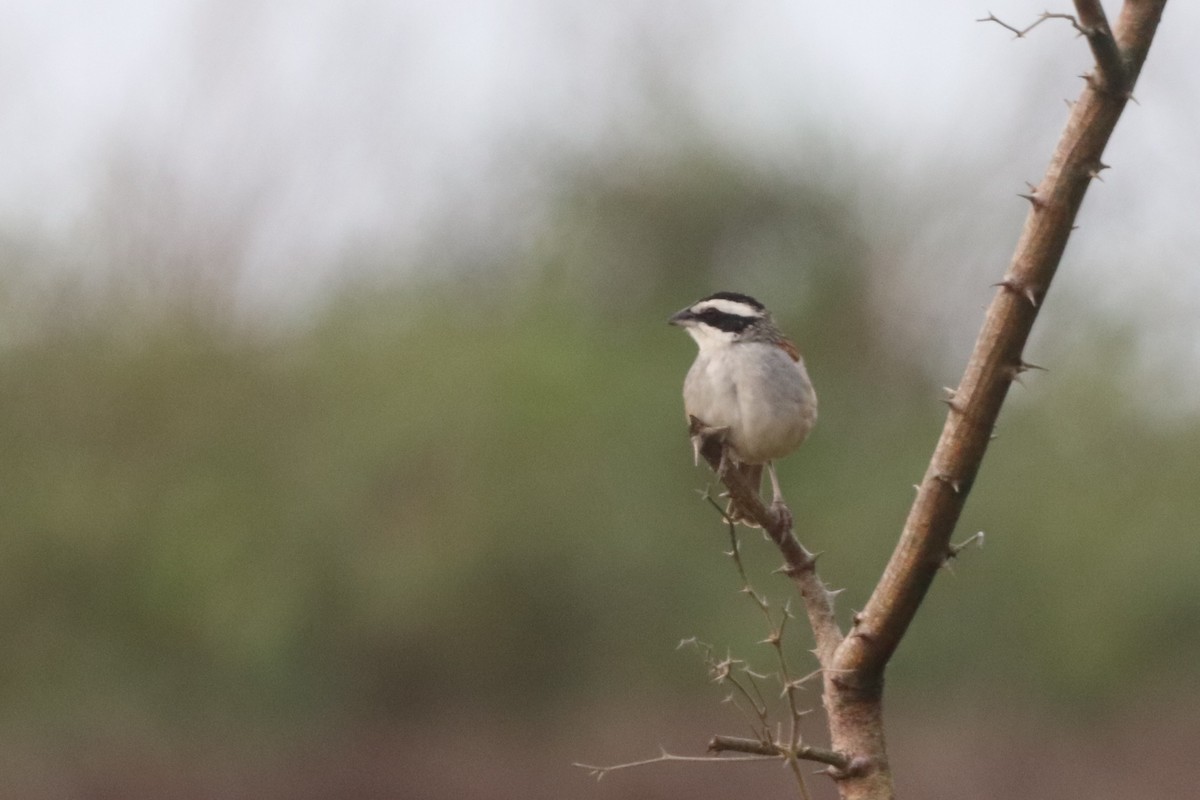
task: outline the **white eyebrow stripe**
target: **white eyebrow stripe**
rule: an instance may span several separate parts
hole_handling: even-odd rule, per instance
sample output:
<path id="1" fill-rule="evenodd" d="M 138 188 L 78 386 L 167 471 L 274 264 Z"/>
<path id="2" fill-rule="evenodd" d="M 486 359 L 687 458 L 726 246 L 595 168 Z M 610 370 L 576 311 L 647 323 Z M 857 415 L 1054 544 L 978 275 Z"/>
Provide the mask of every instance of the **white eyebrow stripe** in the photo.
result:
<path id="1" fill-rule="evenodd" d="M 744 317 L 760 318 L 764 316 L 764 312 L 743 302 L 718 298 L 706 300 L 696 304 L 693 308 L 694 312 L 699 313 L 709 309 L 713 309 L 728 314 Z"/>

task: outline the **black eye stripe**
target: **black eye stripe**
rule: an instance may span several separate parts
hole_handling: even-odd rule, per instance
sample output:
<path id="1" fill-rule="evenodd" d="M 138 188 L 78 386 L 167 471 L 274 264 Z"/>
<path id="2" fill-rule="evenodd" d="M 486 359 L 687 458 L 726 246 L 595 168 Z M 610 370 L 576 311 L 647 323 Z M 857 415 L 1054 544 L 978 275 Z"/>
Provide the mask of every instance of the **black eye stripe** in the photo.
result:
<path id="1" fill-rule="evenodd" d="M 754 318 L 727 313 L 714 308 L 708 308 L 696 315 L 698 320 L 714 328 L 731 333 L 739 333 L 755 321 Z"/>

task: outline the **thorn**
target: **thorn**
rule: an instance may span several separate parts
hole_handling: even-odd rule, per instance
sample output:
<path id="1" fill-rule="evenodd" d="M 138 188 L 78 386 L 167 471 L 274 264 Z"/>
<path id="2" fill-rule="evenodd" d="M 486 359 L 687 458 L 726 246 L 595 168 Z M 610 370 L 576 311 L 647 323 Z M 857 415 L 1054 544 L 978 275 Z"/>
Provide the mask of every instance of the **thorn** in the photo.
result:
<path id="1" fill-rule="evenodd" d="M 914 490 L 915 490 L 919 493 L 921 489 L 920 485 L 918 484 L 913 484 L 912 486 Z"/>
<path id="2" fill-rule="evenodd" d="M 1036 195 L 1036 193 L 1018 193 L 1017 196 L 1029 201 L 1036 210 L 1042 210 L 1045 206 L 1045 202 Z"/>
<path id="3" fill-rule="evenodd" d="M 860 611 L 854 613 L 852 619 L 853 621 L 853 625 L 857 626 L 862 623 L 863 619 L 865 618 L 863 613 Z"/>
<path id="4" fill-rule="evenodd" d="M 950 486 L 955 494 L 961 494 L 962 485 L 960 481 L 947 474 L 938 472 L 934 477 L 938 480 Z"/>
<path id="5" fill-rule="evenodd" d="M 1050 371 L 1046 368 L 1038 365 L 1023 361 L 1021 361 L 1018 368 L 1022 372 L 1031 370 Z"/>
<path id="6" fill-rule="evenodd" d="M 826 596 L 832 600 L 845 591 L 845 587 L 837 589 L 826 589 Z"/>
<path id="7" fill-rule="evenodd" d="M 940 566 L 949 568 L 952 561 L 958 557 L 961 552 L 972 544 L 976 544 L 979 549 L 983 548 L 985 537 L 984 531 L 979 531 L 958 544 L 950 544 Z"/>
<path id="8" fill-rule="evenodd" d="M 1026 298 L 1034 308 L 1038 308 L 1038 302 L 1034 291 L 1034 287 L 1021 284 L 1011 277 L 1008 277 L 992 286 L 1001 287 L 1011 292 L 1020 294 Z"/>
<path id="9" fill-rule="evenodd" d="M 1073 109 L 1075 101 L 1065 98 L 1063 100 L 1066 105 L 1067 105 L 1068 109 Z"/>

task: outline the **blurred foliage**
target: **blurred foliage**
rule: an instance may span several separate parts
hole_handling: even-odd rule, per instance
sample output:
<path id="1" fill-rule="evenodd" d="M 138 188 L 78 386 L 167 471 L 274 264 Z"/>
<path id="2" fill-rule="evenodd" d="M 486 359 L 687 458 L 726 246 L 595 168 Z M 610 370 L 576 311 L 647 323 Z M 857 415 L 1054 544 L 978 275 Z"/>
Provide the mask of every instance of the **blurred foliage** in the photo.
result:
<path id="1" fill-rule="evenodd" d="M 809 443 L 780 469 L 804 541 L 821 552 L 825 579 L 845 588 L 840 612 L 862 606 L 890 551 L 943 420 L 936 365 L 891 343 L 866 299 L 870 281 L 850 204 L 831 189 L 781 180 L 715 157 L 685 156 L 667 166 L 575 176 L 554 223 L 521 262 L 494 265 L 503 280 L 347 287 L 304 325 L 267 335 L 190 304 L 150 308 L 112 298 L 86 312 L 64 300 L 0 352 L 1 634 L 0 693 L 9 719 L 69 720 L 129 707 L 168 721 L 230 715 L 290 722 L 330 717 L 414 718 L 454 703 L 530 711 L 643 692 L 703 691 L 702 667 L 674 644 L 692 634 L 766 664 L 761 621 L 736 590 L 723 526 L 697 494 L 711 477 L 691 464 L 678 391 L 694 345 L 664 322 L 675 309 L 718 287 L 764 296 L 803 347 L 821 397 L 821 422 Z M 1069 344 L 1045 343 L 1053 371 L 1029 374 L 1014 392 L 956 538 L 986 529 L 986 548 L 969 550 L 936 585 L 894 664 L 893 686 L 912 693 L 1000 686 L 1042 697 L 1098 701 L 1148 677 L 1170 680 L 1200 656 L 1194 530 L 1200 515 L 1200 427 L 1195 419 L 1149 420 L 1121 384 L 1122 338 L 1079 311 Z M 761 589 L 781 603 L 789 592 L 762 537 L 746 531 L 747 552 Z"/>

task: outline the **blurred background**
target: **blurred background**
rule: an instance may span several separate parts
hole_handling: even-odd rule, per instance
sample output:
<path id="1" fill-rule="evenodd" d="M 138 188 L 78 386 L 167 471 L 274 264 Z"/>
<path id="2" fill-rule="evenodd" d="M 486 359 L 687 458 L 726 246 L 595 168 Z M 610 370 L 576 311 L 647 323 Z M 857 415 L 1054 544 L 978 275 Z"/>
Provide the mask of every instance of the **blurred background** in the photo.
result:
<path id="1" fill-rule="evenodd" d="M 1021 27 L 1045 9 L 1031 1 L 826 4 L 714 0 L 347 2 L 192 0 L 8 3 L 0 9 L 0 441 L 0 796 L 16 798 L 612 798 L 781 796 L 792 790 L 776 765 L 659 765 L 592 780 L 571 761 L 611 764 L 672 752 L 700 755 L 711 733 L 744 734 L 747 726 L 680 640 L 694 636 L 769 672 L 764 622 L 738 588 L 719 517 L 699 496 L 710 476 L 692 465 L 678 393 L 695 346 L 664 320 L 703 294 L 726 288 L 760 296 L 802 347 L 821 398 L 821 422 L 806 446 L 779 469 L 804 542 L 818 551 L 845 618 L 864 603 L 891 550 L 944 418 L 940 387 L 955 385 L 1025 217 L 1024 181 L 1038 182 L 1091 55 L 1067 24 L 1045 23 L 1024 39 L 978 19 L 991 12 Z M 899 790 L 910 796 L 1188 796 L 1198 779 L 1200 632 L 1200 269 L 1197 8 L 1173 2 L 1095 186 L 1025 356 L 1043 367 L 1012 392 L 955 540 L 987 532 L 937 583 L 889 671 L 888 733 Z M 791 593 L 761 535 L 746 533 L 746 560 L 757 588 L 781 607 Z M 801 624 L 787 643 L 798 672 L 813 667 Z M 815 714 L 807 735 L 825 741 Z"/>

